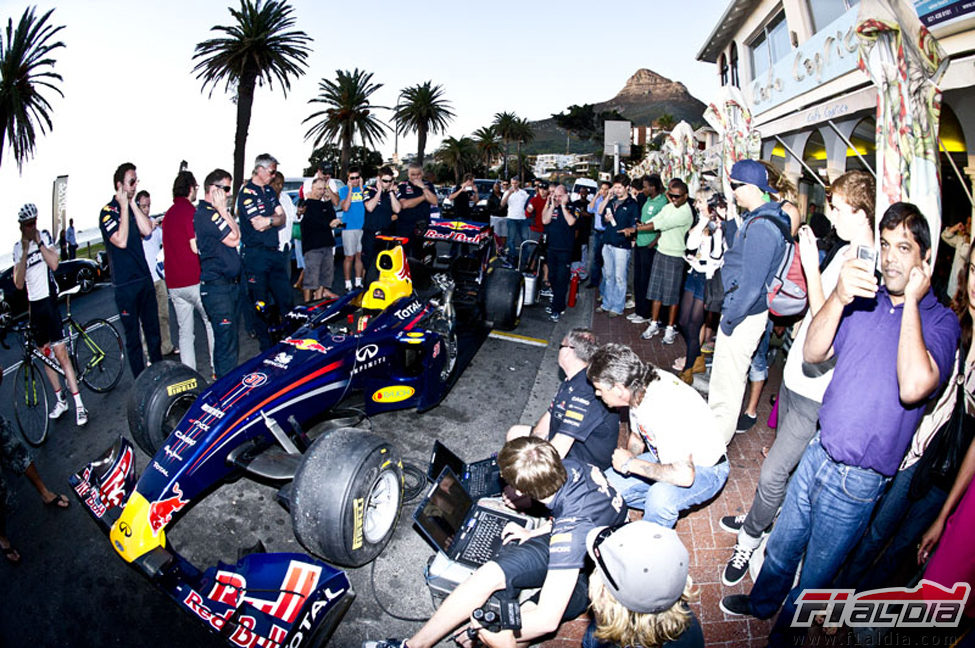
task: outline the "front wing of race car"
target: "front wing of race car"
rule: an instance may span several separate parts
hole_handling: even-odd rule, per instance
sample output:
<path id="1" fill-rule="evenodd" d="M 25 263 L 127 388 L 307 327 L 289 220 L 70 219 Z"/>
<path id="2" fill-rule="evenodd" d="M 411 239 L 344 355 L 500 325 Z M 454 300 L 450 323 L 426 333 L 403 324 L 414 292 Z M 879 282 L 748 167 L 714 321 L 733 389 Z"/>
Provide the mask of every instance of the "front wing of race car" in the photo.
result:
<path id="1" fill-rule="evenodd" d="M 332 633 L 356 596 L 345 572 L 300 553 L 251 553 L 232 565 L 221 563 L 202 571 L 187 561 L 161 538 L 156 538 L 155 547 L 129 564 L 167 594 L 184 610 L 198 619 L 230 645 L 248 648 L 255 646 L 296 648 L 322 644 Z M 135 489 L 136 473 L 134 449 L 126 439 L 120 438 L 99 460 L 90 463 L 69 479 L 75 494 L 105 534 L 112 538 L 118 534 L 130 539 L 153 533 L 149 525 L 121 519 L 121 513 L 129 497 L 141 497 Z M 167 511 L 152 511 L 153 515 L 166 515 Z"/>

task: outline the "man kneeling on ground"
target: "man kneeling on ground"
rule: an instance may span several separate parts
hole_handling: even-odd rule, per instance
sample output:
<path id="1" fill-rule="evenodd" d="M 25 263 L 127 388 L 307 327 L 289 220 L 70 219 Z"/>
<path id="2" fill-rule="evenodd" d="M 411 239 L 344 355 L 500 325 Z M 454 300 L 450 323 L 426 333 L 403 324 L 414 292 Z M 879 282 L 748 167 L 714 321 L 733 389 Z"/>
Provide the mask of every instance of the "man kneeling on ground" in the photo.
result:
<path id="1" fill-rule="evenodd" d="M 510 523 L 504 530 L 502 547 L 495 559 L 485 564 L 448 596 L 434 615 L 416 634 L 406 640 L 365 641 L 362 648 L 429 648 L 462 623 L 494 593 L 503 590 L 512 599 L 521 589 L 541 587 L 541 591 L 522 607 L 522 627 L 516 638 L 519 644 L 554 631 L 563 620 L 574 618 L 584 612 L 588 604 L 586 575 L 584 571 L 587 533 L 598 526 L 619 524 L 626 519 L 626 508 L 621 497 L 609 484 L 598 468 L 569 458 L 562 460 L 554 447 L 546 441 L 530 436 L 511 440 L 499 451 L 498 462 L 502 478 L 516 489 L 549 508 L 553 519 L 532 532 Z M 499 640 L 511 644 L 512 631 L 505 630 Z"/>
<path id="2" fill-rule="evenodd" d="M 700 394 L 671 373 L 659 371 L 641 361 L 634 351 L 625 345 L 610 343 L 597 350 L 590 362 L 588 375 L 598 394 L 609 407 L 630 406 L 630 431 L 628 447 L 614 450 L 613 467 L 605 473 L 609 481 L 623 496 L 628 506 L 644 509 L 644 519 L 669 527 L 674 527 L 681 512 L 714 497 L 727 481 L 729 470 L 723 439 L 714 415 Z"/>

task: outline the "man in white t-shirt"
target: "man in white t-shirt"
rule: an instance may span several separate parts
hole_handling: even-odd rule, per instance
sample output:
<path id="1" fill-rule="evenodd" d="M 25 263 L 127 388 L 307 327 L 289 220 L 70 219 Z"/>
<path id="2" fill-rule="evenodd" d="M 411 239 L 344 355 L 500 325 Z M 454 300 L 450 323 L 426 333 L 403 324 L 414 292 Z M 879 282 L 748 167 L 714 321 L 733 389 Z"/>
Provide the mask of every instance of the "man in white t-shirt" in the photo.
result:
<path id="1" fill-rule="evenodd" d="M 752 554 L 759 546 L 783 502 L 789 478 L 817 430 L 818 415 L 825 391 L 832 377 L 832 368 L 804 367 L 802 352 L 810 322 L 837 285 L 841 268 L 861 244 L 874 249 L 875 181 L 867 171 L 849 171 L 832 182 L 828 214 L 840 239 L 849 243 L 839 249 L 821 274 L 815 237 L 807 226 L 800 229 L 800 255 L 807 279 L 809 308 L 792 345 L 795 352 L 789 354 L 783 372 L 783 381 L 778 398 L 778 422 L 775 441 L 762 465 L 758 485 L 748 514 L 722 517 L 720 527 L 738 537 L 733 553 L 722 574 L 722 583 L 730 587 L 741 581 L 747 571 Z"/>
<path id="2" fill-rule="evenodd" d="M 597 393 L 608 407 L 630 406 L 630 437 L 626 448 L 619 448 L 614 452 L 613 467 L 606 471 L 607 479 L 623 496 L 627 506 L 644 510 L 644 519 L 668 527 L 673 527 L 682 511 L 712 499 L 727 482 L 729 470 L 724 441 L 715 416 L 701 395 L 674 375 L 642 362 L 633 350 L 623 344 L 609 343 L 598 349 L 591 359 L 587 374 Z"/>
<path id="3" fill-rule="evenodd" d="M 162 248 L 162 218 L 150 218 L 151 197 L 148 191 L 142 190 L 136 194 L 136 202 L 149 219 L 152 225 L 152 230 L 150 234 L 142 237 L 143 250 L 154 287 L 161 338 L 161 352 L 164 357 L 180 351 L 173 344 L 169 324 L 169 297 L 164 277 L 160 272 L 164 263 L 164 259 L 159 259 Z"/>
<path id="4" fill-rule="evenodd" d="M 510 180 L 510 187 L 503 195 L 501 201 L 501 207 L 507 209 L 507 234 L 508 254 L 510 259 L 517 259 L 522 242 L 528 239 L 529 233 L 529 223 L 526 218 L 525 208 L 529 198 L 528 193 L 520 187 L 520 180 L 513 176 Z"/>
<path id="5" fill-rule="evenodd" d="M 52 349 L 64 373 L 67 386 L 73 397 L 76 409 L 76 425 L 83 426 L 88 422 L 88 413 L 83 404 L 79 391 L 75 374 L 64 343 L 64 336 L 57 299 L 58 290 L 53 273 L 59 264 L 58 253 L 54 248 L 50 235 L 37 229 L 37 207 L 33 204 L 25 204 L 18 213 L 21 238 L 13 247 L 13 281 L 18 289 L 27 289 L 30 321 L 35 344 L 48 355 Z M 55 392 L 55 404 L 49 415 L 49 419 L 57 419 L 65 413 L 69 407 L 56 371 L 45 364 L 45 370 Z"/>

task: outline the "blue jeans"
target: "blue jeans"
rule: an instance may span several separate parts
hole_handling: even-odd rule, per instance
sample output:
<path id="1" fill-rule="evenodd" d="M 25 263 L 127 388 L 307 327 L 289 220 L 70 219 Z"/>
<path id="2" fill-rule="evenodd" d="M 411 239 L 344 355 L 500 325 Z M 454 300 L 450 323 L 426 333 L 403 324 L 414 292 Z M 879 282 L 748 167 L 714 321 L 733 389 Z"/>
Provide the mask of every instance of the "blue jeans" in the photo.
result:
<path id="1" fill-rule="evenodd" d="M 529 238 L 530 224 L 527 219 L 512 219 L 508 218 L 506 223 L 507 227 L 507 242 L 508 256 L 513 262 L 517 262 L 521 244 Z"/>
<path id="2" fill-rule="evenodd" d="M 709 500 L 719 492 L 727 480 L 730 466 L 728 460 L 724 460 L 711 467 L 695 466 L 695 478 L 691 486 L 684 487 L 660 481 L 654 482 L 640 476 L 630 475 L 624 476 L 611 467 L 605 473 L 609 482 L 621 493 L 628 507 L 644 510 L 644 520 L 654 522 L 670 528 L 675 525 L 681 512 L 693 506 Z M 660 463 L 655 452 L 650 451 L 635 457 L 639 460 L 655 463 Z"/>
<path id="3" fill-rule="evenodd" d="M 918 465 L 917 462 L 906 469 L 898 472 L 878 505 L 869 527 L 858 544 L 852 552 L 845 568 L 836 579 L 836 587 L 854 588 L 859 591 L 883 587 L 898 568 L 906 561 L 916 556 L 917 542 L 937 516 L 947 496 L 946 492 L 933 485 L 919 501 L 913 501 L 907 496 Z M 891 542 L 885 548 L 888 538 Z"/>
<path id="4" fill-rule="evenodd" d="M 282 317 L 293 308 L 292 288 L 289 277 L 285 272 L 281 253 L 276 249 L 255 246 L 244 248 L 242 260 L 250 303 L 246 306 L 252 309 L 257 301 L 267 302 L 272 295 Z M 267 350 L 271 345 L 267 323 L 263 318 L 258 317 L 254 319 L 255 330 L 261 351 Z"/>
<path id="5" fill-rule="evenodd" d="M 591 254 L 591 265 L 589 273 L 589 285 L 595 287 L 600 285 L 602 276 L 603 260 L 602 252 L 603 248 L 603 238 L 604 232 L 599 230 L 593 229 L 592 233 Z"/>
<path id="6" fill-rule="evenodd" d="M 214 372 L 219 379 L 237 367 L 239 342 L 238 331 L 238 310 L 239 288 L 236 282 L 219 281 L 217 282 L 203 282 L 200 289 L 202 302 L 213 329 L 214 339 L 213 358 Z"/>
<path id="7" fill-rule="evenodd" d="M 748 376 L 749 382 L 758 382 L 767 380 L 768 374 L 768 354 L 771 334 L 774 324 L 771 318 L 769 318 L 763 335 L 752 357 L 751 363 Z"/>
<path id="8" fill-rule="evenodd" d="M 604 245 L 603 250 L 603 276 L 600 291 L 603 297 L 602 307 L 606 310 L 621 315 L 624 309 L 627 285 L 627 275 L 631 248 L 622 248 L 609 245 Z"/>
<path id="9" fill-rule="evenodd" d="M 750 608 L 755 617 L 768 619 L 783 605 L 770 637 L 770 645 L 787 645 L 798 596 L 804 589 L 819 589 L 829 587 L 839 568 L 866 528 L 871 514 L 889 479 L 873 470 L 846 465 L 832 460 L 823 447 L 818 433 L 809 444 L 789 485 L 782 510 L 768 540 L 763 566 L 750 594 Z M 796 571 L 805 554 L 799 586 L 792 588 Z"/>

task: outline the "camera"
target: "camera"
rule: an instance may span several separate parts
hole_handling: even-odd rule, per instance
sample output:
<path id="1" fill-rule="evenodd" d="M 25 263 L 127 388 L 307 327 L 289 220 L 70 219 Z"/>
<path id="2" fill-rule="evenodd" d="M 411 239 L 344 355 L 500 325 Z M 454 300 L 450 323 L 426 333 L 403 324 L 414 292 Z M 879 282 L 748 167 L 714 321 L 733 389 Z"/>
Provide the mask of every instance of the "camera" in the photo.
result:
<path id="1" fill-rule="evenodd" d="M 474 610 L 472 616 L 484 629 L 495 633 L 504 630 L 520 630 L 522 623 L 520 605 L 519 601 L 514 598 L 502 599 L 493 595 L 482 607 Z M 468 628 L 468 638 L 475 639 L 478 631 L 473 628 Z"/>
<path id="2" fill-rule="evenodd" d="M 713 220 L 709 220 L 706 225 L 707 230 L 711 233 L 713 234 L 716 230 L 718 226 L 717 223 Z"/>
<path id="3" fill-rule="evenodd" d="M 871 270 L 876 269 L 877 253 L 876 249 L 871 246 L 863 245 L 857 245 L 857 258 L 868 261 L 869 262 Z"/>

